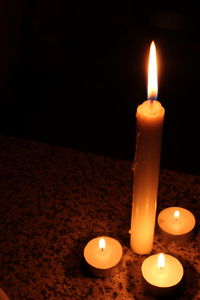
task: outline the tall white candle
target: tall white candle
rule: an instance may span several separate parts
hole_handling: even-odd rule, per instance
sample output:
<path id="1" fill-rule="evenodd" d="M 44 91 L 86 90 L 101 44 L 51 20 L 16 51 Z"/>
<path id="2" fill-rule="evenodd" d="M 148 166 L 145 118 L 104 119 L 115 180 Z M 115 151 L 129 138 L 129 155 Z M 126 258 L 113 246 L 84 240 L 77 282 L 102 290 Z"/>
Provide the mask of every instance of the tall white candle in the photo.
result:
<path id="1" fill-rule="evenodd" d="M 156 101 L 157 95 L 157 75 L 156 52 L 154 41 L 152 42 L 150 50 L 148 85 L 148 99 L 142 104 L 138 106 L 136 115 L 137 121 L 137 127 L 136 148 L 134 166 L 133 202 L 132 208 L 131 229 L 131 237 L 130 244 L 131 248 L 135 253 L 142 254 L 147 254 L 151 252 L 153 245 L 157 200 L 158 180 L 159 176 L 160 156 L 163 123 L 165 111 L 160 102 Z"/>

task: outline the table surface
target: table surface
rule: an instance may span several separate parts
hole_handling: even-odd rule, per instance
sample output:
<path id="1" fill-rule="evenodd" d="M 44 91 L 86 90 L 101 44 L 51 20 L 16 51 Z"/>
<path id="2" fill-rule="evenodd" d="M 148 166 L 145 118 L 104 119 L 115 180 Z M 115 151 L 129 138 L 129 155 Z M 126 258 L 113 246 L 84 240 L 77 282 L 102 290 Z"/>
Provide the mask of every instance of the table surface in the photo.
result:
<path id="1" fill-rule="evenodd" d="M 134 254 L 129 247 L 129 232 L 132 202 L 132 184 L 133 180 L 132 163 L 128 161 L 121 161 L 110 158 L 52 145 L 45 144 L 4 135 L 0 135 L 0 270 L 0 286 L 12 300 L 61 299 L 134 299 L 145 300 L 154 298 L 145 292 L 142 286 L 141 273 L 141 263 L 147 257 Z M 164 252 L 173 255 L 179 259 L 184 266 L 185 278 L 182 292 L 178 299 L 200 299 L 200 235 L 198 230 L 199 226 L 200 188 L 200 177 L 168 170 L 161 170 L 158 200 L 158 213 L 161 209 L 171 206 L 181 206 L 187 208 L 195 214 L 197 221 L 197 231 L 193 240 L 185 245 L 164 245 L 162 239 L 156 229 L 154 244 L 152 253 Z M 110 278 L 102 279 L 94 277 L 86 271 L 83 262 L 83 249 L 87 242 L 95 236 L 107 235 L 118 239 L 123 246 L 123 259 L 118 273 Z"/>

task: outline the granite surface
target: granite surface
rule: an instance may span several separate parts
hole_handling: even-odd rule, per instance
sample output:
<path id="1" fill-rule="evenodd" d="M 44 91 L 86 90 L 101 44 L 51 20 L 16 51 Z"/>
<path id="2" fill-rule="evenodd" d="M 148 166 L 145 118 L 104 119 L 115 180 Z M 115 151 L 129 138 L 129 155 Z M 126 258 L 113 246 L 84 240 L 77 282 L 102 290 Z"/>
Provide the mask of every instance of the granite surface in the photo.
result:
<path id="1" fill-rule="evenodd" d="M 18 138 L 0 135 L 0 286 L 7 294 L 11 300 L 28 300 L 105 299 L 129 299 L 150 300 L 155 299 L 144 291 L 141 278 L 141 263 L 148 256 L 141 256 L 133 254 L 129 247 L 129 234 L 132 200 L 132 184 L 133 178 L 132 163 L 127 161 L 120 161 L 110 158 L 77 151 L 62 147 L 35 142 Z M 187 208 L 195 214 L 197 221 L 197 228 L 194 239 L 185 245 L 165 245 L 156 230 L 153 254 L 162 251 L 178 258 L 184 266 L 185 274 L 184 283 L 180 294 L 177 299 L 200 300 L 200 235 L 199 231 L 200 197 L 200 177 L 161 169 L 158 202 L 158 212 L 162 209 L 169 206 L 181 206 Z M 110 278 L 103 279 L 95 278 L 88 273 L 83 263 L 83 248 L 89 240 L 99 235 L 108 235 L 119 240 L 123 246 L 123 259 L 118 273 Z"/>

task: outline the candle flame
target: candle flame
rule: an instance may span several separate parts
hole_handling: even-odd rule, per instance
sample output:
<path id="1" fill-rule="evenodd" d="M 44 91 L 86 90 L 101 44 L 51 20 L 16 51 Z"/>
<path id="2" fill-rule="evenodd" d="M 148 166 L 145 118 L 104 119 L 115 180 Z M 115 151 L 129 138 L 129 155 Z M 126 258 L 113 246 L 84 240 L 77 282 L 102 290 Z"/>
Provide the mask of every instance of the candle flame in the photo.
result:
<path id="1" fill-rule="evenodd" d="M 105 238 L 104 240 L 104 238 L 100 238 L 99 243 L 99 247 L 102 252 L 105 248 L 106 246 Z"/>
<path id="2" fill-rule="evenodd" d="M 157 99 L 158 89 L 157 72 L 157 66 L 156 53 L 156 49 L 154 41 L 152 41 L 150 48 L 149 62 L 148 71 L 148 99 L 152 100 L 156 100 Z"/>
<path id="3" fill-rule="evenodd" d="M 180 212 L 177 210 L 176 210 L 173 215 L 175 220 L 178 220 L 180 216 Z"/>
<path id="4" fill-rule="evenodd" d="M 158 255 L 157 266 L 160 270 L 164 270 L 163 269 L 165 266 L 165 257 L 163 253 L 161 253 Z"/>

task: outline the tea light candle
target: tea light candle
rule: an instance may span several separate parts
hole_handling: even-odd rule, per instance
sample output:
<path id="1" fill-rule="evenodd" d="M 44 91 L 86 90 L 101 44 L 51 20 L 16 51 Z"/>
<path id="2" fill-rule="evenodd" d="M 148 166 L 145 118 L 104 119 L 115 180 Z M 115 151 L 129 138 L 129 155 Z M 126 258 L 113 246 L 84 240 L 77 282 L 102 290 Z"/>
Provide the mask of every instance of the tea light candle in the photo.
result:
<path id="1" fill-rule="evenodd" d="M 116 239 L 106 236 L 101 236 L 103 237 L 98 237 L 93 239 L 88 242 L 84 249 L 84 257 L 87 264 L 89 268 L 95 276 L 99 277 L 103 277 L 110 276 L 114 275 L 117 271 L 122 258 L 123 253 L 121 244 Z"/>
<path id="2" fill-rule="evenodd" d="M 157 219 L 159 228 L 164 241 L 171 242 L 175 242 L 182 243 L 191 240 L 193 236 L 196 221 L 194 215 L 188 210 L 184 208 L 180 207 L 170 207 L 165 209 L 160 212 Z"/>
<path id="3" fill-rule="evenodd" d="M 167 254 L 160 253 L 158 254 L 152 255 L 145 259 L 143 263 L 141 268 L 142 274 L 146 287 L 152 294 L 161 295 L 165 295 L 174 293 L 178 288 L 181 283 L 183 277 L 184 271 L 183 267 L 179 260 L 172 256 Z"/>

